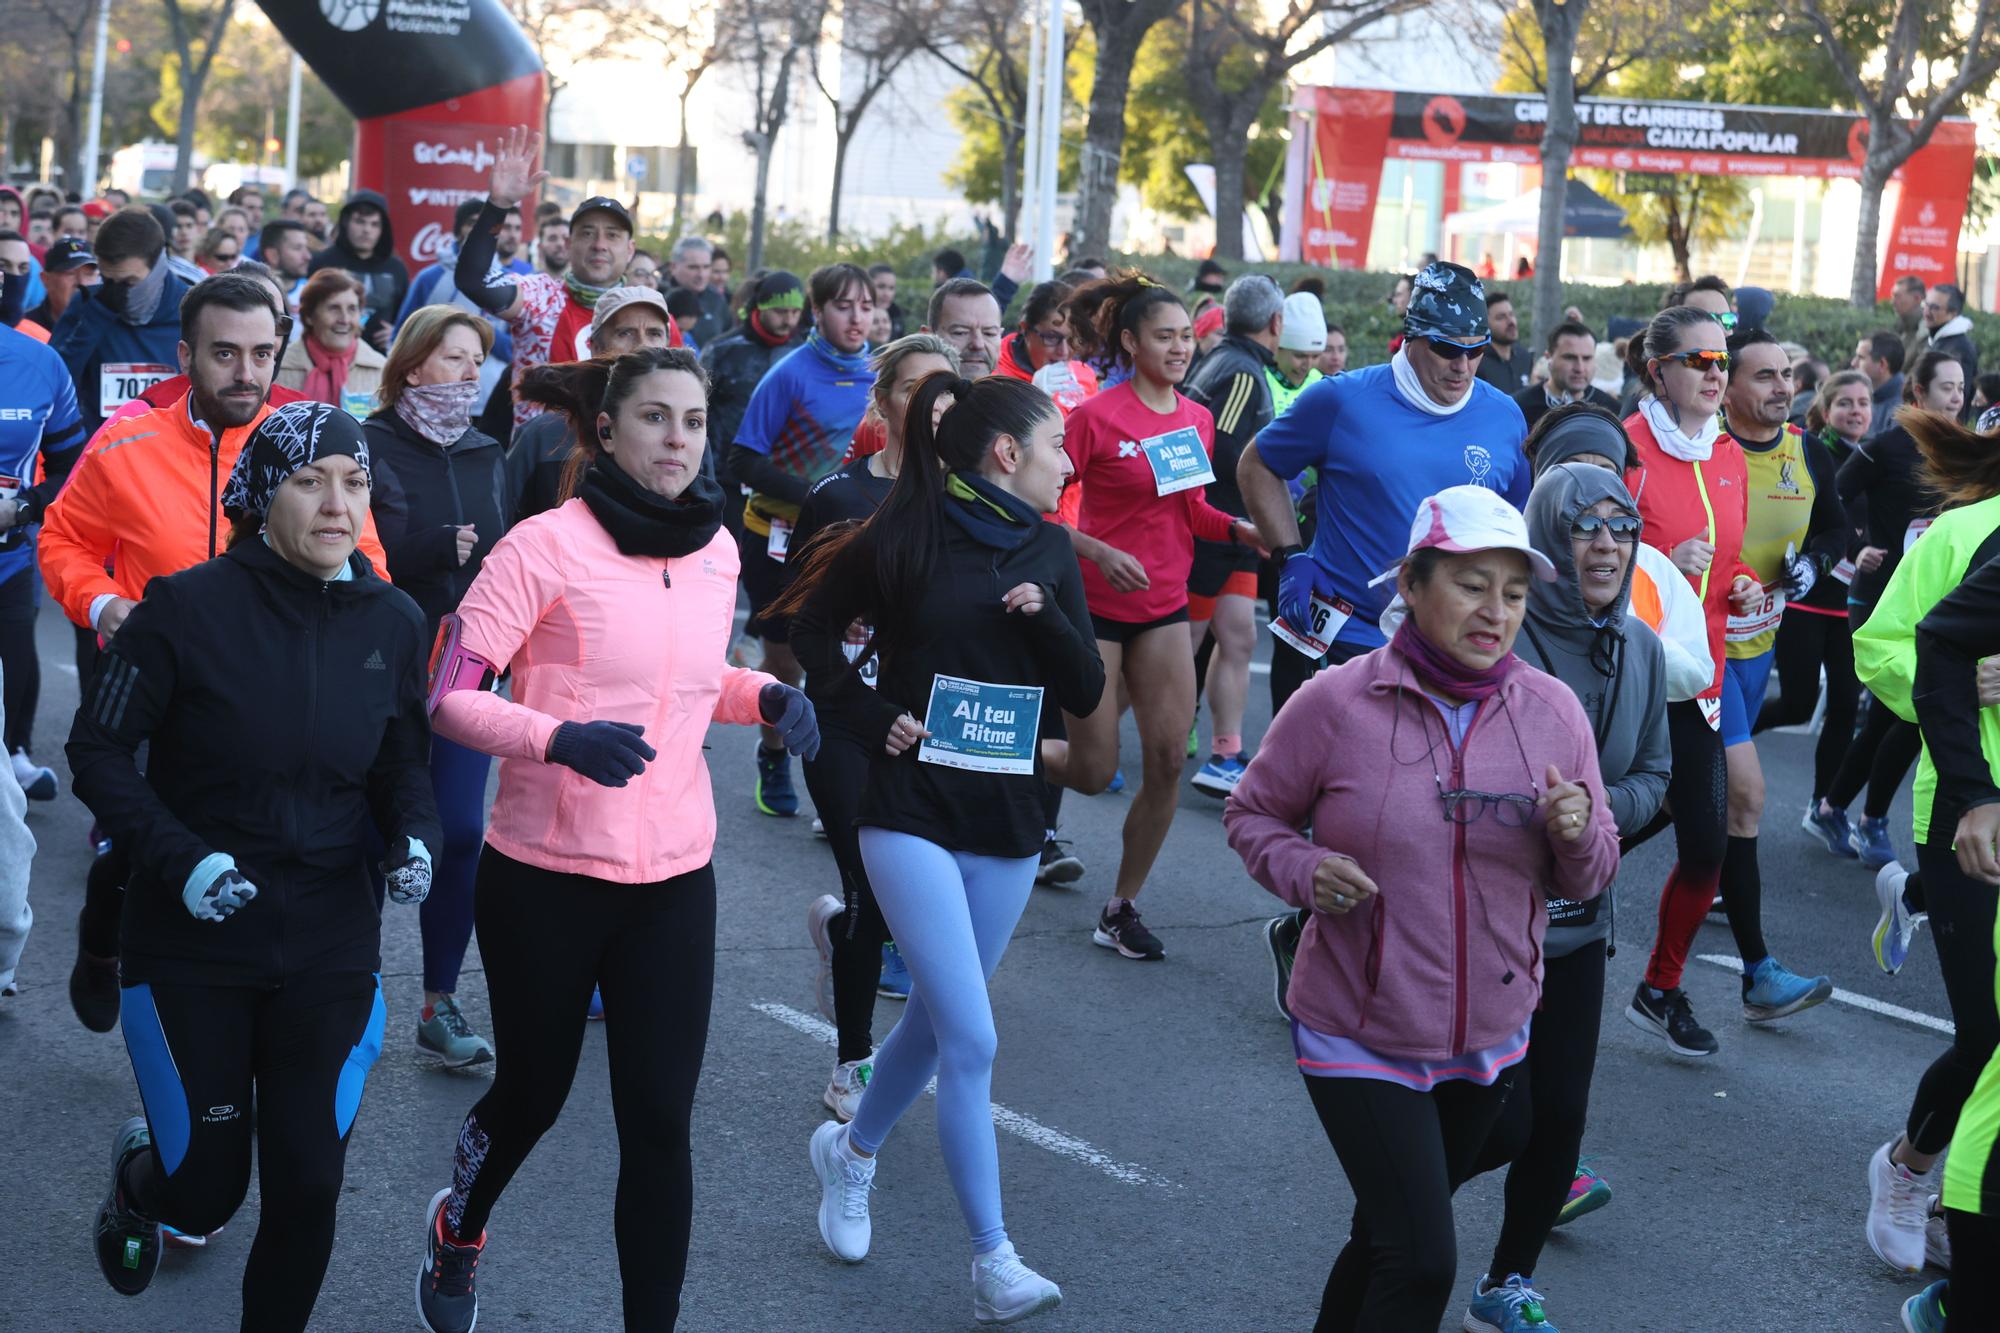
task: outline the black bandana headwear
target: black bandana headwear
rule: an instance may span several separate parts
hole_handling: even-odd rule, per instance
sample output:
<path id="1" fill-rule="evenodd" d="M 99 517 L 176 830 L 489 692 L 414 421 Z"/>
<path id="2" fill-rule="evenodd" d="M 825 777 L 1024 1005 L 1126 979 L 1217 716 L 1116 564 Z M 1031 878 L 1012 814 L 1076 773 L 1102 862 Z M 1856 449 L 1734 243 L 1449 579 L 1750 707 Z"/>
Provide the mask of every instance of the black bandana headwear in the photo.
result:
<path id="1" fill-rule="evenodd" d="M 1467 267 L 1444 261 L 1434 261 L 1414 277 L 1412 295 L 1405 314 L 1405 333 L 1412 337 L 1439 337 L 1460 340 L 1487 337 L 1489 332 L 1486 308 L 1486 292 L 1478 277 Z"/>
<path id="2" fill-rule="evenodd" d="M 344 455 L 354 459 L 365 477 L 371 475 L 369 451 L 360 423 L 340 408 L 322 402 L 302 401 L 276 408 L 256 427 L 245 444 L 222 493 L 222 509 L 232 518 L 244 513 L 265 516 L 278 487 L 297 470 L 326 457 Z"/>

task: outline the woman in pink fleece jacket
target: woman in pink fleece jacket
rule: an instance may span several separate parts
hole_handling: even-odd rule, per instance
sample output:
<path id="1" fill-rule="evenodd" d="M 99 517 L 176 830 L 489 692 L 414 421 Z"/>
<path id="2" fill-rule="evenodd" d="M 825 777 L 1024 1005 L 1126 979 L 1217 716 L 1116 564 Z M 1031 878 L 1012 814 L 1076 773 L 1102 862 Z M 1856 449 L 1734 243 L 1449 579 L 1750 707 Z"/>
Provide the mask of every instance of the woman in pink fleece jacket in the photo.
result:
<path id="1" fill-rule="evenodd" d="M 615 1219 L 627 1328 L 672 1329 L 677 1319 L 691 1220 L 690 1114 L 706 1038 L 713 980 L 716 891 L 711 861 L 716 821 L 702 745 L 710 721 L 772 725 L 795 754 L 817 753 L 818 729 L 806 696 L 762 673 L 727 666 L 738 570 L 737 546 L 721 528 L 721 490 L 698 472 L 705 443 L 708 381 L 692 351 L 651 348 L 618 358 L 538 368 L 523 379 L 522 396 L 569 413 L 583 429 L 564 485 L 574 498 L 513 528 L 493 549 L 455 612 L 444 618 L 432 666 L 433 727 L 438 735 L 501 758 L 500 783 L 477 873 L 474 911 L 498 1054 L 494 1084 L 463 1121 L 452 1182 L 430 1200 L 417 1304 L 431 1333 L 467 1333 L 478 1313 L 474 1277 L 490 1209 L 540 1136 L 555 1123 L 574 1077 L 593 986 L 602 990 L 621 1161 Z M 486 688 L 511 669 L 511 701 Z"/>
<path id="2" fill-rule="evenodd" d="M 1551 563 L 1531 547 L 1523 518 L 1496 493 L 1466 485 L 1429 497 L 1419 509 L 1397 586 L 1411 613 L 1390 644 L 1315 677 L 1280 711 L 1224 814 L 1229 841 L 1258 882 L 1293 906 L 1310 910 L 1288 990 L 1298 1067 L 1357 1198 L 1351 1233 L 1326 1283 L 1318 1327 L 1395 1331 L 1438 1327 L 1456 1279 L 1451 1193 L 1470 1173 L 1527 1047 L 1530 1018 L 1539 997 L 1547 898 L 1592 899 L 1614 877 L 1618 838 L 1600 778 L 1592 730 L 1571 690 L 1512 656 L 1531 577 L 1553 578 Z"/>

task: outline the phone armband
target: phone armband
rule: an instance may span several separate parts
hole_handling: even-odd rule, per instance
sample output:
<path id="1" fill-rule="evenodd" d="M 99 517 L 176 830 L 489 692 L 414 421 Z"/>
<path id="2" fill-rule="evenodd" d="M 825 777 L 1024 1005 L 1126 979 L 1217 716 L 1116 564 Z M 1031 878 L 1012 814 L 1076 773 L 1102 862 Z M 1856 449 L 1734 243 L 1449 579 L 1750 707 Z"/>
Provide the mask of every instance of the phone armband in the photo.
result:
<path id="1" fill-rule="evenodd" d="M 461 690 L 486 690 L 491 688 L 499 673 L 496 667 L 463 644 L 463 621 L 457 613 L 449 613 L 442 618 L 430 661 L 427 712 L 434 712 L 447 694 Z"/>

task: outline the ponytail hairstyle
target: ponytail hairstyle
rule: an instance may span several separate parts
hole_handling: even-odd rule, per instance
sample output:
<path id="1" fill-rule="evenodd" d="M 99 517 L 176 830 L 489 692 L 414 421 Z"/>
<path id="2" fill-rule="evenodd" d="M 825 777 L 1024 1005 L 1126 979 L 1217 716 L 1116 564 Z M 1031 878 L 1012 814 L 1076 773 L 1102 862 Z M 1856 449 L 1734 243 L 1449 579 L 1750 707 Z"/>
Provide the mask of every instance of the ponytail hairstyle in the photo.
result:
<path id="1" fill-rule="evenodd" d="M 536 403 L 570 417 L 576 440 L 565 466 L 558 491 L 558 504 L 573 497 L 586 468 L 606 452 L 595 421 L 600 413 L 616 418 L 623 403 L 634 393 L 641 378 L 655 371 L 676 371 L 694 376 L 706 397 L 710 389 L 709 377 L 694 352 L 684 347 L 644 348 L 615 358 L 605 357 L 535 366 L 525 373 L 516 391 L 521 400 Z"/>
<path id="2" fill-rule="evenodd" d="M 1101 369 L 1108 368 L 1109 355 L 1115 348 L 1107 349 L 1103 342 L 1099 326 L 1099 313 L 1116 288 L 1112 280 L 1106 278 L 1087 281 L 1073 288 L 1062 306 L 1070 332 L 1070 344 L 1073 357 L 1092 363 Z"/>
<path id="3" fill-rule="evenodd" d="M 2000 436 L 1979 432 L 1941 413 L 1906 407 L 1897 412 L 1897 421 L 1913 438 L 1923 459 L 1918 478 L 1942 499 L 1941 509 L 1957 508 L 2000 495 Z"/>
<path id="4" fill-rule="evenodd" d="M 1101 352 L 1114 364 L 1131 366 L 1131 355 L 1123 348 L 1122 334 L 1131 332 L 1136 336 L 1149 312 L 1159 306 L 1170 303 L 1185 309 L 1185 304 L 1176 292 L 1133 268 L 1128 268 L 1106 281 L 1107 288 L 1095 312 L 1097 342 Z"/>
<path id="5" fill-rule="evenodd" d="M 1628 368 L 1640 382 L 1643 393 L 1663 397 L 1663 383 L 1649 369 L 1649 361 L 1670 356 L 1681 350 L 1686 331 L 1703 323 L 1721 326 L 1714 315 L 1697 307 L 1677 305 L 1668 307 L 1655 316 L 1641 333 L 1629 339 L 1626 354 Z"/>
<path id="6" fill-rule="evenodd" d="M 914 612 L 927 588 L 946 537 L 947 474 L 979 472 L 996 438 L 1011 435 L 1025 450 L 1037 427 L 1061 414 L 1051 398 L 1031 383 L 999 375 L 972 380 L 941 370 L 923 378 L 912 396 L 903 425 L 904 452 L 901 470 L 881 507 L 864 522 L 834 525 L 810 544 L 787 591 L 766 609 L 765 616 L 795 616 L 810 603 L 824 604 L 826 624 L 839 627 L 861 618 L 875 627 L 870 652 L 890 652 L 915 636 Z M 953 400 L 933 429 L 936 404 L 948 394 Z"/>

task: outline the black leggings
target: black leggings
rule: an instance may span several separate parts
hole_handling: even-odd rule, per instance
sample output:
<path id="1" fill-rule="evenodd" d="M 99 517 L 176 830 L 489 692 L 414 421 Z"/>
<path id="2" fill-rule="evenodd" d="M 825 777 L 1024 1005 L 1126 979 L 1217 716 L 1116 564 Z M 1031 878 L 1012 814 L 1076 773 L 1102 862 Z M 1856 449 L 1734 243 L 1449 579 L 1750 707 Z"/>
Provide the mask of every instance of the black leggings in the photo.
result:
<path id="1" fill-rule="evenodd" d="M 593 986 L 601 989 L 620 1162 L 614 1216 L 627 1330 L 672 1329 L 678 1317 L 692 1215 L 691 1112 L 708 1030 L 714 976 L 716 889 L 711 865 L 653 884 L 622 884 L 541 869 L 513 860 L 488 845 L 481 854 L 475 887 L 475 922 L 489 996 L 496 1055 L 494 1084 L 469 1112 L 460 1131 L 446 1221 L 455 1235 L 474 1238 L 484 1231 L 494 1203 L 541 1136 L 555 1124 L 575 1078 Z"/>
<path id="2" fill-rule="evenodd" d="M 1943 840 L 1921 844 L 1916 851 L 1921 872 L 1922 908 L 1927 910 L 1955 1027 L 1953 1042 L 1937 1057 L 1922 1076 L 1905 1128 L 1909 1143 L 1919 1153 L 1937 1154 L 1950 1144 L 1963 1105 L 2000 1040 L 2000 1011 L 1996 1011 L 1994 930 L 1997 898 L 1994 887 L 1966 877 L 1960 870 L 1947 833 L 1934 827 L 1931 832 Z"/>
<path id="3" fill-rule="evenodd" d="M 1946 1297 L 1947 1333 L 1971 1333 L 2000 1327 L 2000 1219 L 1947 1209 L 1945 1215 L 1953 1261 Z"/>
<path id="4" fill-rule="evenodd" d="M 1865 784 L 1868 792 L 1863 811 L 1865 818 L 1885 818 L 1899 786 L 1921 752 L 1921 735 L 1916 724 L 1906 721 L 1878 700 L 1871 700 L 1860 730 L 1848 748 L 1824 795 L 1831 806 L 1843 809 L 1850 806 Z"/>
<path id="5" fill-rule="evenodd" d="M 834 1005 L 838 1035 L 838 1058 L 842 1063 L 867 1059 L 873 1050 L 872 1025 L 887 927 L 876 903 L 859 851 L 855 821 L 870 769 L 870 755 L 861 744 L 835 732 L 827 732 L 818 757 L 804 764 L 806 786 L 824 827 L 841 879 L 846 910 L 827 925 L 831 937 Z"/>
<path id="6" fill-rule="evenodd" d="M 1775 667 L 1783 687 L 1778 701 L 1765 703 L 1753 727 L 1753 735 L 1768 729 L 1800 725 L 1810 721 L 1820 693 L 1819 676 L 1823 667 L 1826 679 L 1826 705 L 1822 729 L 1815 748 L 1813 791 L 1816 798 L 1827 793 L 1854 736 L 1860 688 L 1854 664 L 1851 630 L 1847 618 L 1799 608 L 1785 610 L 1775 645 Z"/>
<path id="7" fill-rule="evenodd" d="M 1357 1199 L 1350 1234 L 1326 1281 L 1315 1333 L 1397 1333 L 1437 1327 L 1452 1296 L 1456 1273 L 1456 1241 L 1451 1199 L 1457 1187 L 1474 1173 L 1476 1160 L 1502 1108 L 1514 1071 L 1508 1070 L 1490 1088 L 1462 1080 L 1446 1081 L 1426 1094 L 1380 1079 L 1304 1077 L 1309 1094 Z"/>
<path id="8" fill-rule="evenodd" d="M 1546 960 L 1540 1005 L 1533 1018 L 1528 1056 L 1515 1070 L 1515 1080 L 1500 1117 L 1478 1158 L 1475 1175 L 1512 1163 L 1505 1185 L 1505 1208 L 1499 1238 L 1487 1273 L 1497 1282 L 1514 1273 L 1530 1278 L 1574 1179 L 1586 1122 L 1589 1094 L 1598 1047 L 1605 979 L 1606 945 L 1596 940 L 1569 954 Z"/>
<path id="9" fill-rule="evenodd" d="M 140 1215 L 197 1236 L 216 1231 L 234 1215 L 246 1195 L 251 1171 L 253 1087 L 257 1116 L 255 1139 L 261 1198 L 260 1221 L 242 1276 L 242 1330 L 303 1330 L 307 1325 L 331 1254 L 347 1144 L 367 1073 L 381 1050 L 384 1014 L 377 978 L 364 972 L 292 978 L 276 989 L 140 983 L 123 988 L 123 1030 L 152 1135 L 152 1146 L 127 1161 L 125 1192 Z"/>
<path id="10" fill-rule="evenodd" d="M 38 705 L 41 675 L 35 641 L 39 580 L 38 570 L 31 564 L 0 584 L 0 670 L 4 670 L 5 747 L 8 752 L 22 751 L 32 752 L 31 738 Z"/>

